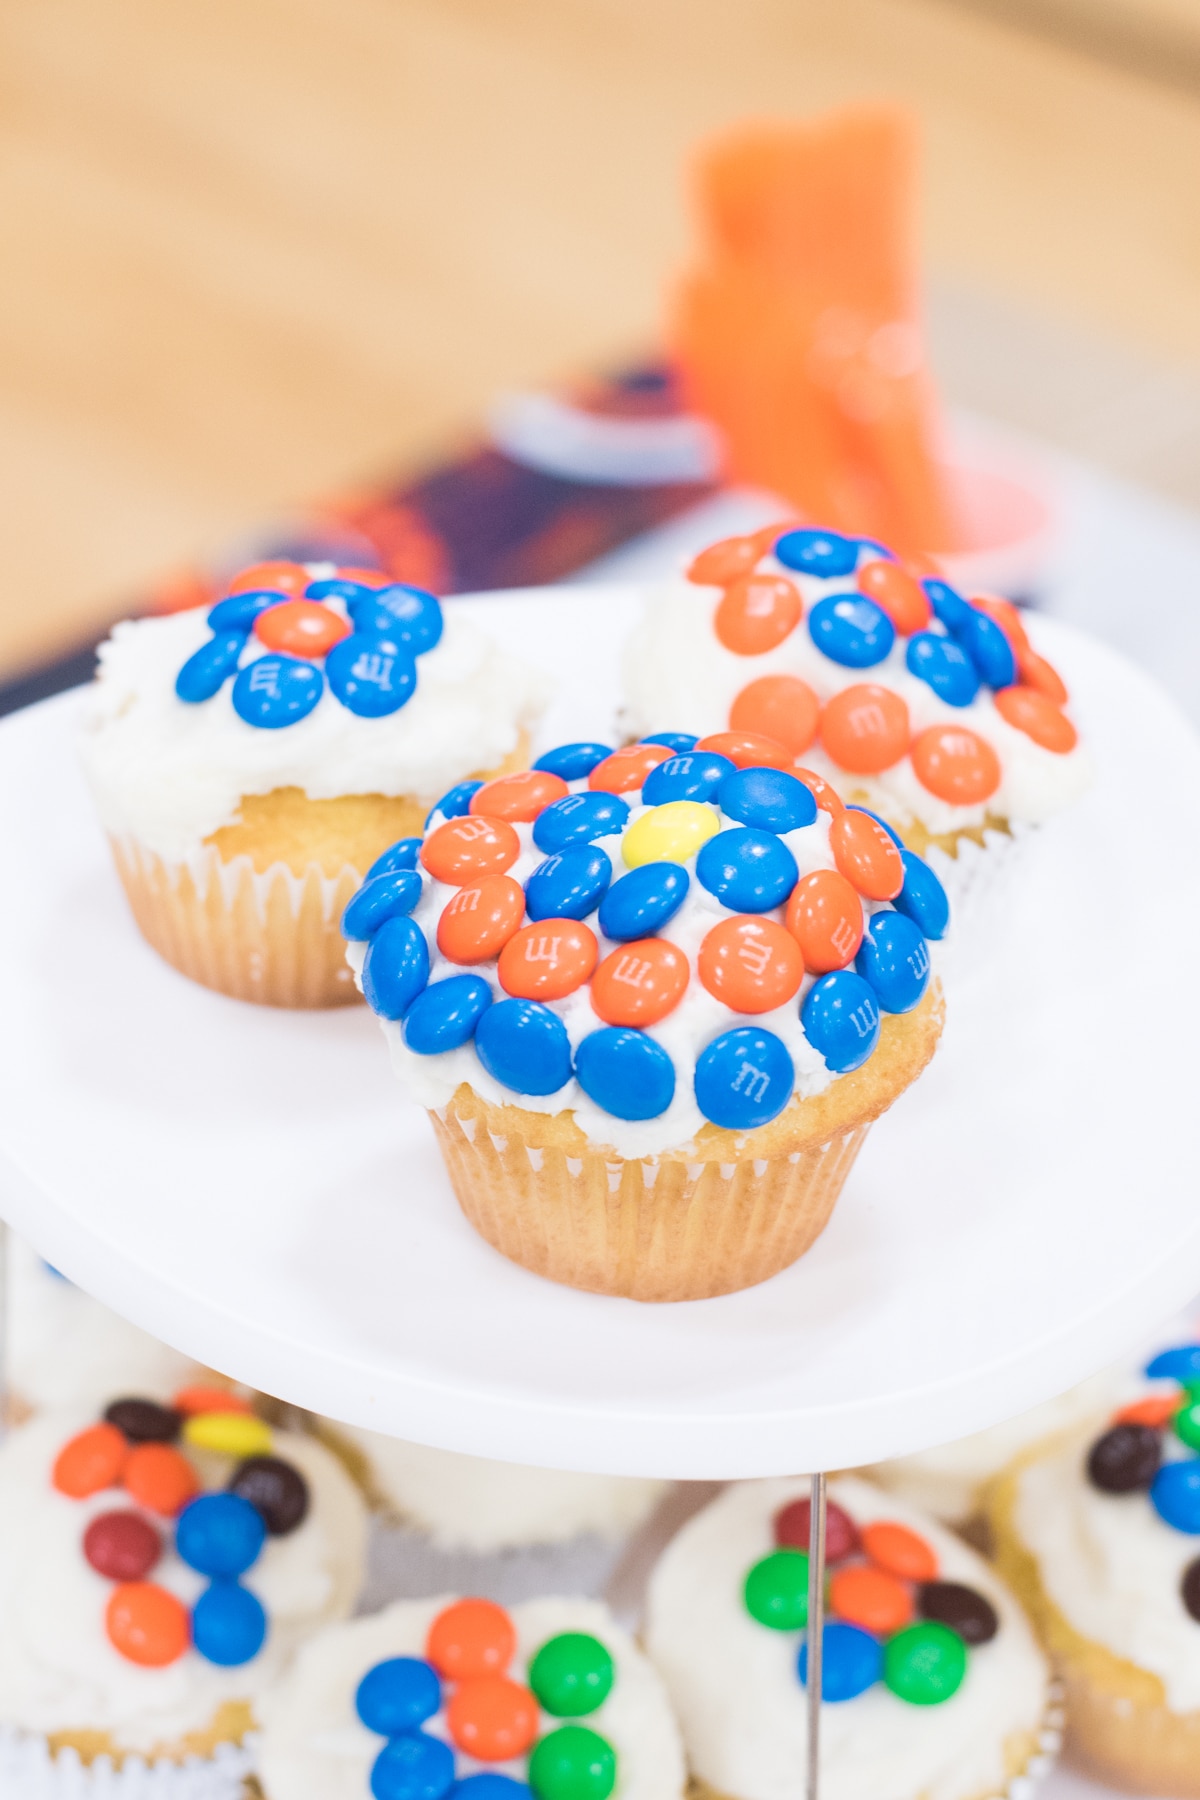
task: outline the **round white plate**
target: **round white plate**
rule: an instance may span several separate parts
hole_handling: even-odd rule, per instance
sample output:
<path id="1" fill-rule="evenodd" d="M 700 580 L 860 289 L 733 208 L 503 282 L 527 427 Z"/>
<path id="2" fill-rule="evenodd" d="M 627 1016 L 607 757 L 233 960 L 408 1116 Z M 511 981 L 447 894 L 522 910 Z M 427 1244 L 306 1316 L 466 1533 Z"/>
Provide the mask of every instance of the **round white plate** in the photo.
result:
<path id="1" fill-rule="evenodd" d="M 713 1301 L 656 1307 L 578 1294 L 511 1267 L 474 1236 L 458 1212 L 426 1119 L 398 1090 L 376 1022 L 363 1008 L 299 1015 L 227 1001 L 180 978 L 142 942 L 128 914 L 72 755 L 77 694 L 31 709 L 0 726 L 0 1207 L 72 1279 L 182 1350 L 285 1399 L 394 1434 L 508 1460 L 621 1473 L 721 1478 L 842 1466 L 906 1452 L 978 1429 L 1052 1395 L 1131 1345 L 1200 1287 L 1200 1135 L 1193 1129 L 1200 948 L 1191 908 L 1200 886 L 1200 744 L 1163 691 L 1103 646 L 1047 622 L 1039 635 L 1070 683 L 1099 765 L 1095 789 L 1039 839 L 1007 911 L 993 924 L 983 965 L 952 988 L 945 1042 L 931 1069 L 873 1131 L 822 1240 L 797 1266 L 757 1289 Z M 545 740 L 591 733 L 612 722 L 616 652 L 637 604 L 634 592 L 591 589 L 474 601 L 508 642 L 561 678 Z"/>

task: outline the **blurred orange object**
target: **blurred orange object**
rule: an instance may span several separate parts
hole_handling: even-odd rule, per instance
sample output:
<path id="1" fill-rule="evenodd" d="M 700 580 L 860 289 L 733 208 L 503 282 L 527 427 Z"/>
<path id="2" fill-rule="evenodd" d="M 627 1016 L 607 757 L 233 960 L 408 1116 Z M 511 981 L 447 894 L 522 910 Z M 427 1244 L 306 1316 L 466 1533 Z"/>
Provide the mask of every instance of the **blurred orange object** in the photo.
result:
<path id="1" fill-rule="evenodd" d="M 701 150 L 695 174 L 706 242 L 701 260 L 676 291 L 667 328 L 688 405 L 715 423 L 724 436 L 730 478 L 770 489 L 822 524 L 877 538 L 906 555 L 952 544 L 958 539 L 936 453 L 937 409 L 919 322 L 916 230 L 917 143 L 914 121 L 903 109 L 883 105 L 848 108 L 812 124 L 756 124 L 742 128 Z"/>

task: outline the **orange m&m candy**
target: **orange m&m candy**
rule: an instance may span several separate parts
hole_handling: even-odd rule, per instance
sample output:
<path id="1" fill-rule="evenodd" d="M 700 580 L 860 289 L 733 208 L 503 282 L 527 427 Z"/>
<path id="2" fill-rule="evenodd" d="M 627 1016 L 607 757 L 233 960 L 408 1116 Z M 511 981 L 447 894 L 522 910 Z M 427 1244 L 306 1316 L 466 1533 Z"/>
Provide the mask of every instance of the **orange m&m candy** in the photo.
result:
<path id="1" fill-rule="evenodd" d="M 420 853 L 420 860 L 424 868 L 437 880 L 450 885 L 461 885 L 479 876 L 505 873 L 520 855 L 520 840 L 512 825 L 505 821 L 469 814 L 444 821 L 425 840 Z"/>
<path id="2" fill-rule="evenodd" d="M 253 632 L 268 649 L 308 658 L 320 658 L 351 632 L 351 625 L 338 614 L 319 602 L 296 598 L 265 609 L 254 618 Z"/>
<path id="3" fill-rule="evenodd" d="M 1016 657 L 1018 669 L 1023 684 L 1043 694 L 1057 705 L 1065 705 L 1069 697 L 1067 688 L 1052 664 L 1027 646 L 1017 646 Z"/>
<path id="4" fill-rule="evenodd" d="M 612 952 L 598 965 L 591 982 L 591 1003 L 598 1016 L 607 1024 L 625 1026 L 650 1026 L 667 1016 L 677 1005 L 687 987 L 690 973 L 687 958 L 677 946 L 661 937 L 630 941 Z"/>
<path id="5" fill-rule="evenodd" d="M 831 816 L 835 816 L 844 810 L 844 804 L 830 784 L 820 775 L 806 768 L 798 766 L 791 772 L 808 787 L 812 793 L 819 809 L 823 810 Z"/>
<path id="6" fill-rule="evenodd" d="M 894 899 L 904 885 L 905 871 L 899 850 L 887 832 L 866 812 L 848 807 L 833 820 L 830 829 L 830 844 L 837 868 L 862 896 L 876 900 Z"/>
<path id="7" fill-rule="evenodd" d="M 1010 601 L 997 596 L 977 595 L 971 597 L 971 605 L 992 619 L 1005 632 L 1015 656 L 1022 649 L 1029 649 L 1028 639 L 1019 609 Z"/>
<path id="8" fill-rule="evenodd" d="M 547 918 L 525 926 L 512 936 L 501 951 L 497 971 L 500 984 L 508 994 L 518 998 L 545 1000 L 562 998 L 582 986 L 592 973 L 598 958 L 598 942 L 588 925 L 569 918 Z"/>
<path id="9" fill-rule="evenodd" d="M 723 586 L 741 576 L 748 575 L 788 527 L 776 525 L 719 541 L 699 553 L 687 569 L 687 580 L 697 584 Z"/>
<path id="10" fill-rule="evenodd" d="M 60 1451 L 54 1463 L 51 1477 L 53 1486 L 60 1492 L 72 1498 L 81 1499 L 119 1484 L 131 1450 L 126 1439 L 115 1425 L 105 1422 L 85 1429 L 69 1440 Z"/>
<path id="11" fill-rule="evenodd" d="M 446 1724 L 450 1738 L 459 1749 L 483 1762 L 504 1762 L 524 1754 L 536 1739 L 539 1726 L 538 1703 L 528 1688 L 500 1674 L 486 1674 L 461 1681 L 447 1703 Z"/>
<path id="12" fill-rule="evenodd" d="M 898 563 L 882 559 L 865 563 L 857 570 L 856 583 L 860 592 L 874 601 L 886 613 L 900 635 L 909 636 L 923 629 L 929 624 L 932 610 L 928 597 L 917 578 Z"/>
<path id="13" fill-rule="evenodd" d="M 124 1486 L 131 1497 L 149 1510 L 166 1517 L 174 1517 L 201 1489 L 195 1469 L 185 1455 L 170 1444 L 150 1442 L 137 1445 L 131 1450 L 124 1472 Z"/>
<path id="14" fill-rule="evenodd" d="M 376 589 L 392 585 L 397 578 L 380 569 L 346 566 L 337 568 L 335 572 L 336 579 L 353 583 L 358 586 Z"/>
<path id="15" fill-rule="evenodd" d="M 736 1011 L 752 1015 L 768 1011 L 786 1003 L 799 989 L 805 968 L 796 940 L 775 921 L 757 916 L 735 915 L 712 927 L 701 943 L 697 964 L 700 980 L 711 994 Z"/>
<path id="16" fill-rule="evenodd" d="M 830 1581 L 829 1600 L 831 1610 L 842 1620 L 877 1635 L 892 1635 L 909 1623 L 913 1614 L 913 1601 L 909 1590 L 893 1575 L 870 1565 L 854 1564 L 835 1571 Z"/>
<path id="17" fill-rule="evenodd" d="M 834 761 L 849 772 L 862 774 L 877 773 L 892 766 L 901 759 L 908 747 L 910 736 L 908 708 L 902 697 L 887 687 L 874 683 L 856 683 L 844 689 L 827 702 L 819 718 L 822 743 Z"/>
<path id="18" fill-rule="evenodd" d="M 1185 1401 L 1186 1395 L 1180 1390 L 1172 1394 L 1151 1396 L 1121 1407 L 1114 1415 L 1113 1422 L 1145 1425 L 1154 1428 L 1160 1428 L 1166 1425 Z"/>
<path id="19" fill-rule="evenodd" d="M 800 593 L 793 583 L 782 576 L 767 574 L 750 574 L 734 580 L 727 588 L 714 616 L 714 628 L 721 645 L 739 655 L 756 655 L 771 650 L 789 635 L 801 618 L 802 604 Z"/>
<path id="20" fill-rule="evenodd" d="M 106 1606 L 105 1619 L 107 1635 L 118 1652 L 131 1662 L 146 1667 L 163 1667 L 177 1660 L 190 1645 L 190 1621 L 187 1609 L 175 1595 L 155 1583 L 139 1581 L 123 1583 L 114 1589 Z"/>
<path id="21" fill-rule="evenodd" d="M 805 969 L 818 975 L 847 967 L 857 954 L 864 933 L 864 914 L 859 894 L 849 880 L 835 870 L 816 870 L 799 880 L 790 897 L 786 911 L 786 926 L 800 948 Z"/>
<path id="22" fill-rule="evenodd" d="M 860 1528 L 863 1550 L 874 1565 L 892 1575 L 908 1580 L 922 1582 L 936 1579 L 938 1572 L 938 1562 L 935 1552 L 925 1539 L 904 1525 L 891 1521 L 877 1521 Z"/>
<path id="23" fill-rule="evenodd" d="M 795 760 L 784 744 L 766 736 L 754 733 L 732 731 L 711 734 L 698 740 L 695 749 L 699 751 L 709 751 L 729 758 L 738 768 L 757 767 L 771 767 L 791 771 Z"/>
<path id="24" fill-rule="evenodd" d="M 588 789 L 620 794 L 640 789 L 652 769 L 675 754 L 669 747 L 661 745 L 634 744 L 615 751 L 598 764 L 588 776 Z"/>
<path id="25" fill-rule="evenodd" d="M 762 676 L 742 689 L 733 702 L 729 717 L 730 730 L 740 736 L 763 737 L 782 746 L 794 755 L 802 753 L 812 742 L 816 734 L 820 712 L 819 702 L 812 688 L 798 677 L 785 674 Z"/>
<path id="26" fill-rule="evenodd" d="M 516 1632 L 510 1617 L 504 1608 L 486 1599 L 468 1598 L 456 1602 L 442 1611 L 433 1621 L 426 1641 L 426 1656 L 440 1674 L 455 1682 L 487 1675 L 501 1675 L 507 1668 L 516 1650 Z"/>
<path id="27" fill-rule="evenodd" d="M 297 596 L 302 594 L 312 578 L 302 564 L 289 561 L 266 561 L 251 565 L 238 573 L 224 588 L 225 595 L 231 596 L 245 593 L 272 592 Z"/>
<path id="28" fill-rule="evenodd" d="M 436 938 L 438 948 L 449 961 L 468 966 L 486 961 L 498 955 L 520 925 L 525 912 L 525 895 L 519 884 L 508 875 L 489 875 L 460 889 L 445 906 L 438 922 Z"/>
<path id="29" fill-rule="evenodd" d="M 233 1391 L 212 1385 L 194 1384 L 177 1391 L 172 1400 L 173 1409 L 188 1416 L 202 1413 L 217 1412 L 253 1414 L 253 1406 L 249 1400 Z"/>
<path id="30" fill-rule="evenodd" d="M 1027 735 L 1040 746 L 1058 754 L 1068 754 L 1079 740 L 1076 728 L 1051 699 L 1031 687 L 1013 686 L 999 691 L 993 696 L 996 709 L 1009 724 Z"/>
<path id="31" fill-rule="evenodd" d="M 569 786 L 561 777 L 545 771 L 529 770 L 489 780 L 472 795 L 468 810 L 473 814 L 483 814 L 496 819 L 525 822 L 533 821 L 552 802 L 567 795 Z"/>
<path id="32" fill-rule="evenodd" d="M 999 787 L 1001 776 L 999 761 L 992 747 L 975 732 L 956 724 L 926 728 L 912 743 L 910 753 L 914 771 L 924 787 L 938 798 L 957 805 L 976 805 L 988 799 Z"/>

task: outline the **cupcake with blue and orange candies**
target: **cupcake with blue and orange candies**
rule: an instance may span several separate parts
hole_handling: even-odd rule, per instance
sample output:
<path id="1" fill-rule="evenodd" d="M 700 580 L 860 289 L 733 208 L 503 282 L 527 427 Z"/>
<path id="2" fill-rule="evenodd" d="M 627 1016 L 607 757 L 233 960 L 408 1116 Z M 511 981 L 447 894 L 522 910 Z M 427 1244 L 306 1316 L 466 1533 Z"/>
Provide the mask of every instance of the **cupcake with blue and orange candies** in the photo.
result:
<path id="1" fill-rule="evenodd" d="M 235 577 L 216 606 L 119 624 L 103 647 L 82 736 L 83 763 L 135 918 L 146 940 L 180 972 L 227 995 L 283 1006 L 328 1006 L 356 999 L 337 933 L 341 911 L 380 853 L 400 836 L 417 831 L 437 794 L 474 772 L 520 767 L 526 759 L 527 728 L 542 704 L 542 678 L 505 654 L 470 621 L 442 608 L 433 596 L 368 570 L 274 562 L 254 565 Z"/>
<path id="2" fill-rule="evenodd" d="M 354 973 L 383 1025 L 398 1074 L 430 1112 L 459 1203 L 476 1229 L 507 1257 L 566 1285 L 648 1300 L 692 1299 L 748 1287 L 796 1261 L 823 1229 L 867 1129 L 930 1060 L 943 1015 L 929 947 L 948 927 L 947 898 L 932 871 L 866 810 L 844 806 L 829 786 L 769 740 L 734 731 L 702 738 L 662 732 L 630 746 L 570 743 L 544 754 L 529 772 L 457 787 L 435 807 L 424 836 L 399 842 L 348 906 L 343 923 Z"/>

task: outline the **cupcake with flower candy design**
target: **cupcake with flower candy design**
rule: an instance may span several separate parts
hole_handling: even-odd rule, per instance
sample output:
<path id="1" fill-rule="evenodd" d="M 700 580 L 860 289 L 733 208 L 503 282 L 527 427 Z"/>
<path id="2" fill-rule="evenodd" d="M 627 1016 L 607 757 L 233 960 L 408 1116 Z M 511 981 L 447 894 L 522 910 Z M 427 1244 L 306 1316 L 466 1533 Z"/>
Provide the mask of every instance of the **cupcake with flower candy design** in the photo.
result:
<path id="1" fill-rule="evenodd" d="M 661 1683 L 642 1653 L 597 1602 L 559 1598 L 533 1599 L 507 1610 L 485 1599 L 442 1599 L 394 1603 L 381 1613 L 328 1628 L 306 1644 L 289 1675 L 265 1700 L 259 1767 L 266 1800 L 466 1800 L 683 1800 L 686 1783 L 682 1746 Z"/>
<path id="2" fill-rule="evenodd" d="M 119 624 L 104 645 L 81 740 L 84 766 L 136 921 L 149 943 L 182 973 L 227 995 L 284 1006 L 327 1006 L 355 999 L 336 928 L 342 910 L 380 852 L 399 836 L 419 829 L 429 804 L 448 785 L 476 772 L 523 766 L 529 724 L 542 705 L 542 679 L 501 651 L 466 618 L 443 612 L 435 597 L 370 570 L 275 562 L 253 565 L 234 578 L 216 606 Z"/>
<path id="3" fill-rule="evenodd" d="M 384 1028 L 398 1074 L 430 1111 L 460 1205 L 477 1230 L 512 1260 L 575 1287 L 651 1300 L 695 1298 L 745 1288 L 794 1262 L 822 1230 L 868 1127 L 927 1064 L 941 1031 L 941 1004 L 928 946 L 947 930 L 947 900 L 933 872 L 867 811 L 850 807 L 770 740 L 731 731 L 701 739 L 668 731 L 622 749 L 576 742 L 545 753 L 530 772 L 457 787 L 434 808 L 425 837 L 398 842 L 348 907 L 343 922 L 351 965 Z"/>
<path id="4" fill-rule="evenodd" d="M 167 1800 L 239 1800 L 253 1763 L 252 1740 L 257 1702 L 310 1631 L 353 1610 L 365 1567 L 365 1513 L 356 1491 L 334 1457 L 313 1439 L 273 1430 L 223 1390 L 191 1386 L 168 1403 L 143 1396 L 117 1397 L 101 1413 L 49 1412 L 14 1430 L 0 1449 L 0 1792 L 43 1796 L 153 1794 Z"/>

